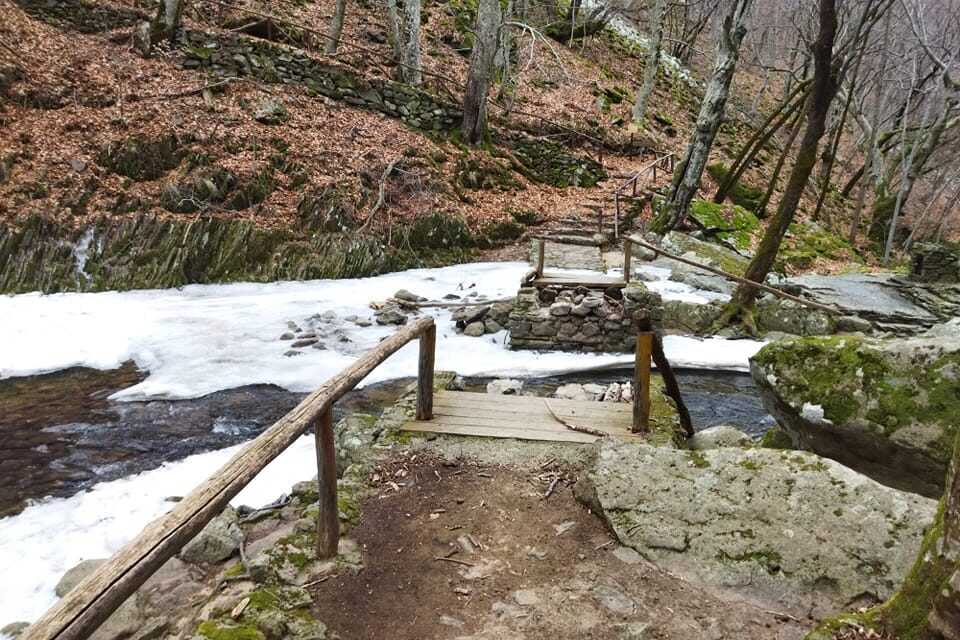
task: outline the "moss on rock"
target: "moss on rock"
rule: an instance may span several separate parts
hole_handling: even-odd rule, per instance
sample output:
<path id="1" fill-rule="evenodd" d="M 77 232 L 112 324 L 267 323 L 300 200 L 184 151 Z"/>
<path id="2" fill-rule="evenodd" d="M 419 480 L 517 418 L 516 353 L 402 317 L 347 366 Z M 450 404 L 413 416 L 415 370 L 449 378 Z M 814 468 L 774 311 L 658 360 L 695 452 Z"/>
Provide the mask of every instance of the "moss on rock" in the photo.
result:
<path id="1" fill-rule="evenodd" d="M 531 180 L 559 187 L 593 187 L 599 182 L 606 179 L 607 175 L 602 166 L 593 159 L 569 153 L 565 147 L 555 142 L 530 138 L 522 138 L 510 144 L 512 150 L 520 165 L 518 169 Z"/>
<path id="2" fill-rule="evenodd" d="M 734 204 L 738 205 L 748 211 L 755 211 L 764 195 L 764 190 L 743 184 L 741 180 L 737 180 L 728 192 L 727 196 Z M 708 165 L 706 169 L 709 174 L 717 182 L 721 184 L 727 180 L 730 170 L 726 164 L 722 163 L 714 163 Z"/>
<path id="3" fill-rule="evenodd" d="M 185 140 L 174 134 L 168 134 L 155 139 L 136 136 L 109 144 L 102 149 L 97 157 L 97 162 L 112 172 L 138 182 L 158 179 L 179 165 L 185 155 L 184 144 Z"/>
<path id="4" fill-rule="evenodd" d="M 782 272 L 787 272 L 808 269 L 820 258 L 837 261 L 862 263 L 862 258 L 852 246 L 845 239 L 813 222 L 791 223 L 777 257 L 777 268 Z"/>
<path id="5" fill-rule="evenodd" d="M 759 220 L 753 213 L 738 205 L 724 205 L 697 199 L 691 204 L 690 213 L 691 217 L 711 234 L 735 247 L 737 250 L 744 251 L 751 249 L 754 239 L 760 228 Z"/>

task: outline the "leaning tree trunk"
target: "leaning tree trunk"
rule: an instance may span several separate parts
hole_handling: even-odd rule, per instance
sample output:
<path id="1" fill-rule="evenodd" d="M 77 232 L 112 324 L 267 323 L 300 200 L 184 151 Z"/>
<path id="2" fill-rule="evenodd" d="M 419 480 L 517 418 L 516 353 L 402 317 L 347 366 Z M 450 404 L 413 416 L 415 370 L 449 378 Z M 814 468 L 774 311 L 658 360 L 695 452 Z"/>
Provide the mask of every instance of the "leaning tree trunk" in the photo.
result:
<path id="1" fill-rule="evenodd" d="M 486 133 L 486 105 L 493 65 L 499 42 L 498 36 L 502 19 L 499 0 L 480 0 L 475 31 L 476 34 L 470 60 L 470 65 L 465 92 L 462 126 L 462 134 L 469 143 L 476 145 L 482 142 Z"/>
<path id="2" fill-rule="evenodd" d="M 337 53 L 338 48 L 342 33 L 344 24 L 347 0 L 336 0 L 335 11 L 331 24 L 330 31 L 324 52 L 328 55 L 333 55 Z"/>
<path id="3" fill-rule="evenodd" d="M 388 14 L 391 38 L 398 65 L 398 73 L 401 80 L 409 84 L 418 85 L 422 83 L 422 71 L 420 45 L 419 41 L 421 5 L 419 0 L 387 0 Z"/>
<path id="4" fill-rule="evenodd" d="M 793 218 L 806 185 L 816 163 L 819 141 L 825 132 L 827 115 L 838 87 L 833 62 L 833 49 L 837 26 L 835 0 L 819 0 L 819 31 L 814 47 L 814 73 L 812 90 L 807 107 L 807 123 L 790 177 L 776 212 L 766 230 L 755 255 L 744 275 L 751 282 L 762 283 L 771 269 L 783 238 Z M 720 320 L 723 325 L 739 315 L 749 330 L 755 332 L 752 309 L 758 290 L 752 286 L 740 284 Z"/>
<path id="5" fill-rule="evenodd" d="M 667 6 L 667 0 L 655 0 L 650 15 L 651 38 L 649 40 L 650 49 L 645 64 L 643 82 L 636 98 L 632 113 L 632 119 L 635 124 L 640 125 L 644 119 L 649 98 L 655 88 L 661 56 L 665 14 Z"/>
<path id="6" fill-rule="evenodd" d="M 180 27 L 182 13 L 184 6 L 184 0 L 160 0 L 156 14 L 152 20 L 140 24 L 134 34 L 134 45 L 145 56 L 149 56 L 155 46 L 164 41 L 172 42 L 175 38 Z"/>
<path id="7" fill-rule="evenodd" d="M 654 231 L 663 232 L 676 228 L 684 222 L 689 206 L 699 187 L 700 180 L 708 158 L 710 150 L 722 120 L 739 53 L 739 48 L 746 31 L 746 19 L 752 0 L 733 0 L 729 11 L 724 18 L 719 36 L 716 60 L 711 78 L 708 84 L 691 141 L 687 147 L 683 160 L 679 163 L 673 179 L 670 195 L 654 224 Z"/>

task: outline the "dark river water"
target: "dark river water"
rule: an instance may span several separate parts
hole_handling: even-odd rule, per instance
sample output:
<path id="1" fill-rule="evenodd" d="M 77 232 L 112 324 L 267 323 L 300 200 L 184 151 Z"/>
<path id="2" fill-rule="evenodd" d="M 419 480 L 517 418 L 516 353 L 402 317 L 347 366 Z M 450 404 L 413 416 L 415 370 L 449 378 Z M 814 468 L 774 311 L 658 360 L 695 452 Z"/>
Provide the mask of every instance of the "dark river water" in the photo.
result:
<path id="1" fill-rule="evenodd" d="M 193 400 L 155 400 L 139 402 L 114 402 L 107 399 L 113 392 L 134 385 L 146 376 L 131 363 L 111 372 L 77 368 L 37 376 L 0 380 L 0 517 L 17 513 L 30 501 L 47 496 L 69 496 L 98 482 L 115 479 L 157 467 L 164 462 L 181 459 L 189 455 L 222 448 L 252 439 L 291 409 L 305 396 L 270 385 L 256 385 L 218 392 Z M 725 372 L 683 371 L 677 372 L 682 393 L 697 430 L 720 424 L 731 424 L 757 437 L 774 423 L 764 410 L 749 375 Z M 412 379 L 401 379 L 354 390 L 336 404 L 336 417 L 358 411 L 378 414 L 400 396 Z M 628 371 L 605 371 L 529 380 L 525 386 L 545 396 L 564 383 L 606 383 L 630 379 Z M 489 379 L 471 378 L 468 386 L 481 388 Z"/>

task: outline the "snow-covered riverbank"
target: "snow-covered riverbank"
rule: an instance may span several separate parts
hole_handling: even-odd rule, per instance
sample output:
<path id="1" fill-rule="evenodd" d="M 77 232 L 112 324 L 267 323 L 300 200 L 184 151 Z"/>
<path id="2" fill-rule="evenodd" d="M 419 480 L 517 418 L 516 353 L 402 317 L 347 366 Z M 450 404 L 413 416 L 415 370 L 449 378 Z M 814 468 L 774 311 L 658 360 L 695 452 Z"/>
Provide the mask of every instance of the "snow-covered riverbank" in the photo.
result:
<path id="1" fill-rule="evenodd" d="M 527 265 L 523 263 L 485 263 L 397 273 L 367 279 L 266 284 L 196 285 L 181 289 L 116 293 L 0 296 L 0 377 L 27 375 L 80 365 L 107 370 L 131 359 L 150 373 L 142 383 L 117 393 L 118 399 L 189 398 L 254 383 L 272 383 L 294 391 L 310 391 L 393 331 L 393 327 L 362 327 L 346 320 L 338 326 L 348 342 L 332 339 L 325 350 L 308 349 L 298 357 L 284 357 L 288 345 L 278 339 L 290 322 L 332 310 L 340 319 L 352 315 L 370 317 L 369 302 L 386 299 L 402 287 L 432 299 L 475 292 L 490 299 L 513 296 Z M 0 564 L 15 578 L 0 582 L 0 626 L 16 620 L 35 620 L 55 599 L 53 589 L 61 574 L 82 559 L 109 556 L 172 505 L 166 498 L 185 494 L 236 452 L 236 446 L 183 459 L 141 474 L 97 485 L 89 491 L 66 498 L 44 500 L 0 522 Z M 537 376 L 632 363 L 632 355 L 513 352 L 505 346 L 506 332 L 474 339 L 454 333 L 449 310 L 431 309 L 438 322 L 437 367 L 469 375 L 499 374 Z M 664 341 L 668 357 L 676 366 L 741 370 L 763 343 L 670 336 Z M 238 504 L 260 505 L 271 501 L 295 483 L 316 473 L 312 440 L 303 438 L 275 461 L 234 501 Z M 364 383 L 416 374 L 418 346 L 410 344 L 379 367 Z M 718 295 L 666 280 L 665 270 L 645 267 L 658 280 L 647 284 L 666 298 L 706 302 Z"/>

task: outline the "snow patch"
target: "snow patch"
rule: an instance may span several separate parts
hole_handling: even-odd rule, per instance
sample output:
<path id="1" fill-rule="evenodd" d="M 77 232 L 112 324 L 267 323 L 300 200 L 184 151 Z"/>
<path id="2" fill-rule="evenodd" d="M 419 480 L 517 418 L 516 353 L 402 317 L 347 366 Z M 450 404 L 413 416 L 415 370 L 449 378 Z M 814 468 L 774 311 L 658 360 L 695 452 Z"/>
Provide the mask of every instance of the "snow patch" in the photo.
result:
<path id="1" fill-rule="evenodd" d="M 805 402 L 802 407 L 801 412 L 801 416 L 806 420 L 812 422 L 818 422 L 832 424 L 830 420 L 826 419 L 823 407 L 821 405 Z"/>
<path id="2" fill-rule="evenodd" d="M 325 350 L 307 349 L 296 358 L 283 356 L 290 344 L 279 340 L 291 320 L 298 322 L 316 313 L 334 312 L 338 316 L 371 316 L 369 301 L 385 300 L 402 287 L 432 299 L 476 293 L 491 299 L 513 297 L 528 266 L 524 263 L 480 263 L 433 269 L 412 270 L 370 278 L 261 284 L 193 285 L 176 290 L 0 296 L 0 331 L 5 343 L 0 358 L 0 378 L 35 374 L 79 366 L 110 370 L 131 359 L 150 374 L 143 382 L 116 394 L 115 399 L 191 398 L 250 384 L 275 384 L 291 391 L 308 392 L 335 374 L 396 329 L 380 326 L 360 327 L 344 321 L 341 334 L 350 342 L 331 337 Z M 437 367 L 468 375 L 502 375 L 531 376 L 579 371 L 630 363 L 631 355 L 511 351 L 506 344 L 506 332 L 475 339 L 455 333 L 449 309 L 427 309 L 438 321 Z M 664 342 L 670 362 L 680 367 L 747 370 L 747 358 L 762 346 L 761 342 L 671 337 Z M 415 374 L 418 346 L 412 342 L 380 366 L 365 380 L 365 384 Z M 666 280 L 645 283 L 665 299 L 707 303 L 721 295 Z"/>

